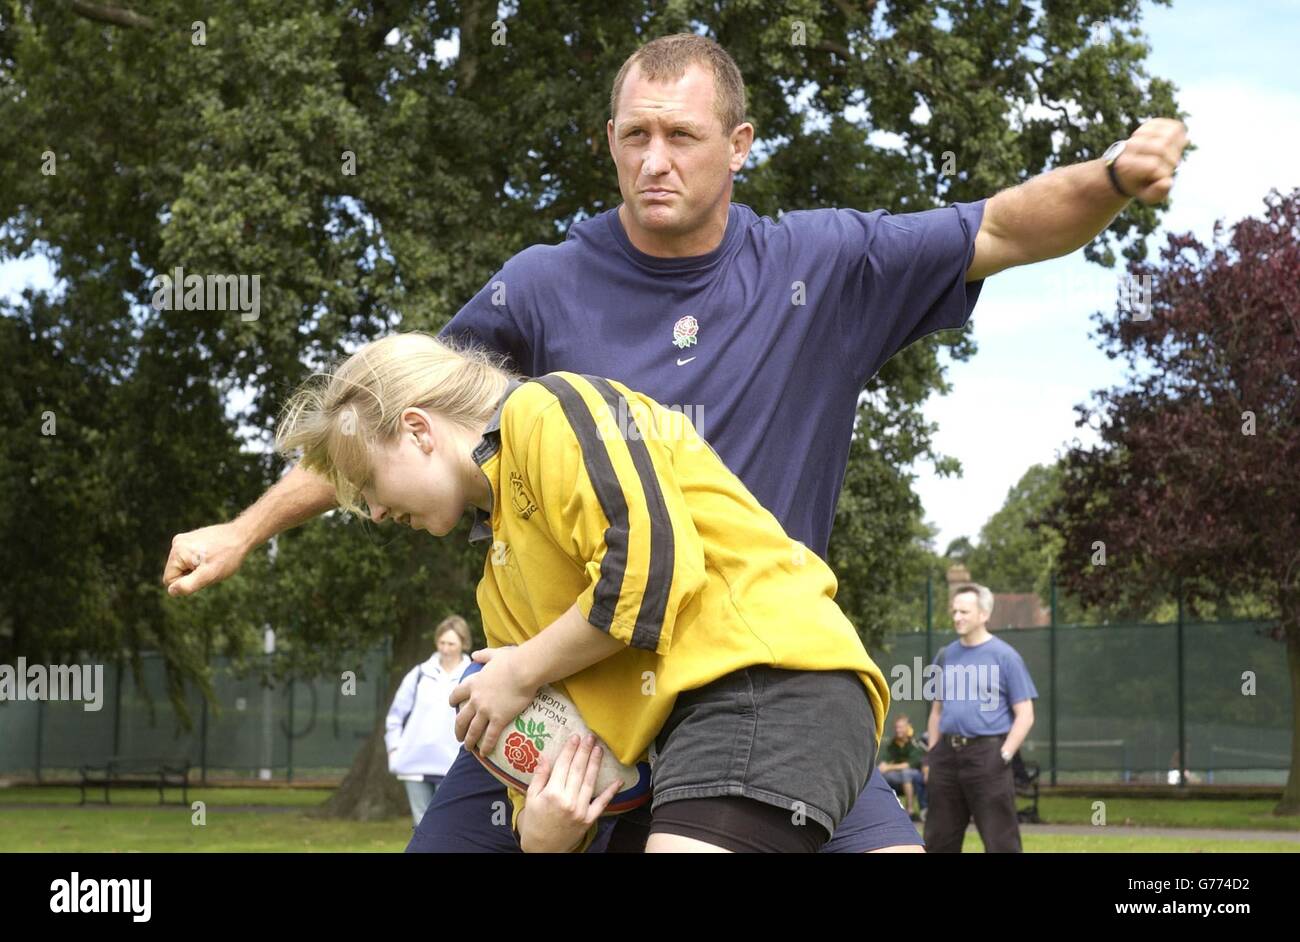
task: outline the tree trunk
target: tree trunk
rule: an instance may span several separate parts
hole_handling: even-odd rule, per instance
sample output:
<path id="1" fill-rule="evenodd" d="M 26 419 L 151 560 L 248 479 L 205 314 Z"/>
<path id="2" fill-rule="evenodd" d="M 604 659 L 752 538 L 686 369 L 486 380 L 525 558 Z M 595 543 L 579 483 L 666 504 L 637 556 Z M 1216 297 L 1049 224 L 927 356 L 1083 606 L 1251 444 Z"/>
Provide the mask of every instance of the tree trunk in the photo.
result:
<path id="1" fill-rule="evenodd" d="M 1291 762 L 1288 778 L 1281 800 L 1273 811 L 1273 815 L 1284 816 L 1300 815 L 1300 769 L 1296 766 L 1300 756 L 1300 609 L 1300 593 L 1292 592 L 1284 595 L 1282 616 L 1289 669 L 1292 717 Z"/>
<path id="2" fill-rule="evenodd" d="M 373 731 L 359 749 L 348 773 L 332 797 L 315 811 L 316 816 L 365 821 L 388 819 L 410 815 L 410 808 L 403 784 L 388 770 L 387 755 L 384 739 L 385 721 L 380 717 Z M 427 617 L 417 611 L 402 619 L 393 644 L 393 651 L 386 684 L 385 713 L 403 678 L 410 669 L 433 654 L 434 642 L 427 634 L 429 627 Z"/>
<path id="3" fill-rule="evenodd" d="M 349 772 L 334 793 L 315 813 L 317 817 L 340 818 L 362 821 L 384 820 L 411 814 L 403 785 L 388 771 L 384 735 L 384 725 L 381 719 L 358 751 Z"/>

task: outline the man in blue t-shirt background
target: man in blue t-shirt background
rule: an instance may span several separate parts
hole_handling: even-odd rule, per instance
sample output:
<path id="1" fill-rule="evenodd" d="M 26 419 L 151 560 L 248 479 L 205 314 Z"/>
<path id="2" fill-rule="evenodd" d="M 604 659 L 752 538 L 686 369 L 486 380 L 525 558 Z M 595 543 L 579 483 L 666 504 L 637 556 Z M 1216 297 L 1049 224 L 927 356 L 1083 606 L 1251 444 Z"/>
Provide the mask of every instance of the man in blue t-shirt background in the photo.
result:
<path id="1" fill-rule="evenodd" d="M 928 811 L 924 830 L 928 852 L 960 852 L 969 822 L 973 819 L 987 852 L 1018 852 L 1022 851 L 1011 762 L 1034 723 L 1033 700 L 1038 694 L 1021 655 L 1011 646 L 986 630 L 995 603 L 991 590 L 970 582 L 954 589 L 950 607 L 957 639 L 943 648 L 933 663 L 941 669 L 927 727 L 929 743 Z"/>
<path id="2" fill-rule="evenodd" d="M 629 57 L 613 82 L 607 137 L 623 201 L 618 207 L 572 225 L 562 244 L 532 246 L 509 259 L 442 332 L 505 354 L 516 369 L 531 376 L 562 370 L 612 377 L 690 415 L 704 438 L 794 538 L 825 558 L 838 495 L 844 479 L 857 398 L 864 385 L 890 357 L 919 338 L 967 323 L 985 278 L 1004 269 L 1066 254 L 1091 241 L 1132 198 L 1151 203 L 1165 199 L 1187 139 L 1181 122 L 1157 117 L 1098 159 L 1053 170 L 985 200 L 903 215 L 842 209 L 787 212 L 774 221 L 732 201 L 733 180 L 754 144 L 741 75 L 730 55 L 708 37 L 684 34 L 652 40 Z M 297 466 L 235 521 L 176 535 L 163 576 L 171 595 L 184 596 L 231 575 L 254 546 L 335 506 L 333 490 L 326 482 Z M 505 791 L 464 751 L 449 771 L 414 839 L 412 849 L 517 851 L 500 809 Z M 876 774 L 824 851 L 919 850 L 920 839 L 880 775 Z"/>

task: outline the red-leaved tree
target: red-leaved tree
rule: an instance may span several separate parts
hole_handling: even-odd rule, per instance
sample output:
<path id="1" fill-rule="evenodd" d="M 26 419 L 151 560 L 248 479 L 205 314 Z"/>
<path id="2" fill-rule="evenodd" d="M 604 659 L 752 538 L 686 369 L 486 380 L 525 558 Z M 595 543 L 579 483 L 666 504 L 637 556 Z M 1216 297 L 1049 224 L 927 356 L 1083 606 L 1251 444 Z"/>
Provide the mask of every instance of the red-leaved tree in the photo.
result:
<path id="1" fill-rule="evenodd" d="M 1300 814 L 1300 725 L 1295 718 L 1300 705 L 1300 192 L 1285 195 L 1271 192 L 1262 218 L 1246 218 L 1227 231 L 1218 223 L 1210 247 L 1190 235 L 1170 236 L 1156 263 L 1132 263 L 1116 317 L 1098 316 L 1099 337 L 1109 357 L 1125 356 L 1132 376 L 1125 387 L 1097 393 L 1095 407 L 1078 406 L 1079 422 L 1098 427 L 1101 443 L 1093 448 L 1074 447 L 1064 456 L 1062 497 L 1045 516 L 1064 536 L 1060 579 L 1087 604 L 1122 604 L 1181 590 L 1189 605 L 1239 594 L 1274 599 L 1278 616 L 1274 637 L 1286 643 L 1292 707 L 1291 768 L 1278 814 Z"/>

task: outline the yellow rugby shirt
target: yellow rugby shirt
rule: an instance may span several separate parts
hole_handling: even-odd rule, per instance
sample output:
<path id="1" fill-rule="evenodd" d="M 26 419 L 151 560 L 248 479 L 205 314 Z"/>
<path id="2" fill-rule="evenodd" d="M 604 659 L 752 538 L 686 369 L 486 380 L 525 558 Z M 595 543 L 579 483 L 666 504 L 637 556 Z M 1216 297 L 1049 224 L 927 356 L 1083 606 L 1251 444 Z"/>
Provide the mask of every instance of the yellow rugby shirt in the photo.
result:
<path id="1" fill-rule="evenodd" d="M 687 417 L 613 381 L 558 371 L 526 382 L 512 381 L 473 456 L 492 486 L 491 512 L 476 511 L 471 541 L 492 539 L 476 594 L 490 646 L 519 644 L 538 634 L 576 602 L 589 623 L 626 643 L 628 648 L 558 683 L 590 726 L 626 765 L 642 760 L 679 694 L 755 664 L 794 670 L 857 670 L 874 709 L 876 742 L 880 742 L 889 697 L 886 681 L 834 600 L 838 582 L 824 560 L 792 539 L 698 434 Z"/>

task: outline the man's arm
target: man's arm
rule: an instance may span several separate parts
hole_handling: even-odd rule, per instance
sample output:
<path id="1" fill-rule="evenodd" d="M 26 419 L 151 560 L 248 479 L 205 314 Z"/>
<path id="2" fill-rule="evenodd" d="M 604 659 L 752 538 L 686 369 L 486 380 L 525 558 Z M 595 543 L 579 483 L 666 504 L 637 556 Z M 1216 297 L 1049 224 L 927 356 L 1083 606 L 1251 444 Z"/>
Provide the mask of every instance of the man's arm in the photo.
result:
<path id="1" fill-rule="evenodd" d="M 1011 706 L 1014 716 L 1013 725 L 1001 747 L 1002 750 L 1013 755 L 1018 751 L 1034 722 L 1033 700 L 1024 700 Z"/>
<path id="2" fill-rule="evenodd" d="M 932 751 L 937 745 L 939 740 L 940 720 L 942 707 L 941 701 L 932 701 L 931 709 L 927 725 L 928 748 Z"/>
<path id="3" fill-rule="evenodd" d="M 269 489 L 234 521 L 175 535 L 162 579 L 170 596 L 186 596 L 228 577 L 238 570 L 248 552 L 280 532 L 301 524 L 336 506 L 334 488 L 323 478 L 296 465 L 283 478 Z"/>
<path id="4" fill-rule="evenodd" d="M 1104 160 L 1098 159 L 1050 171 L 987 199 L 966 281 L 976 281 L 1006 269 L 1068 254 L 1087 244 L 1108 225 L 1129 201 L 1112 186 Z M 1174 172 L 1187 144 L 1186 127 L 1178 120 L 1157 118 L 1144 123 L 1129 139 L 1113 166 L 1124 192 L 1149 205 L 1164 200 L 1172 187 Z"/>

